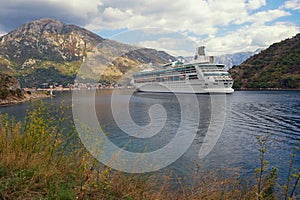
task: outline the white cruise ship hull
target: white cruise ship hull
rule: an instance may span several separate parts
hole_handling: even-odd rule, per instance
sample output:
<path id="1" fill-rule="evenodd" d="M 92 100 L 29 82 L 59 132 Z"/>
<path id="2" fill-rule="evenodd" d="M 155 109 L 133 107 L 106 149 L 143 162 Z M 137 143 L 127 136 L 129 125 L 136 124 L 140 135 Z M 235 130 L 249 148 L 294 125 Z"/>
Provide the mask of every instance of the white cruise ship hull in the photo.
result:
<path id="1" fill-rule="evenodd" d="M 133 85 L 138 91 L 145 92 L 150 92 L 169 93 L 199 93 L 197 94 L 206 93 L 212 93 L 229 94 L 235 92 L 233 91 L 235 90 L 230 87 L 222 87 L 214 85 L 205 85 L 205 83 L 199 81 L 195 81 L 191 83 L 180 82 L 176 83 L 177 82 L 151 83 L 137 84 L 133 84 Z"/>

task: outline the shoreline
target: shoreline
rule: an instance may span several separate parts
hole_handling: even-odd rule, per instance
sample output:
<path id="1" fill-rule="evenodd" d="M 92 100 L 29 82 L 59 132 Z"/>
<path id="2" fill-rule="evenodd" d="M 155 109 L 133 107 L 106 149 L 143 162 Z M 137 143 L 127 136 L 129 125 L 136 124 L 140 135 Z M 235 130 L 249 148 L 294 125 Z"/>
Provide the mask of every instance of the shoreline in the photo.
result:
<path id="1" fill-rule="evenodd" d="M 294 89 L 290 88 L 292 89 L 284 88 L 232 88 L 236 91 L 300 91 L 300 87 L 299 89 Z"/>
<path id="2" fill-rule="evenodd" d="M 23 96 L 21 97 L 12 96 L 5 99 L 4 100 L 0 99 L 0 106 L 14 105 L 16 104 L 28 102 L 34 100 L 45 98 L 51 97 L 51 95 L 43 91 L 32 91 L 30 92 L 23 92 Z"/>
<path id="3" fill-rule="evenodd" d="M 1 98 L 0 101 L 0 106 L 13 105 L 21 103 L 30 102 L 28 101 L 34 100 L 52 97 L 56 95 L 54 95 L 48 94 L 49 90 L 43 90 L 37 89 L 39 90 L 33 89 L 32 90 L 27 88 L 27 90 L 24 90 L 23 95 L 23 97 L 15 97 L 17 96 L 9 97 L 3 100 Z M 295 89 L 275 88 L 234 88 L 235 91 L 300 91 L 300 89 Z M 89 89 L 85 89 L 81 88 L 81 89 L 68 89 L 60 90 L 52 90 L 55 92 L 76 91 L 77 90 L 87 90 Z M 130 88 L 100 88 L 96 90 L 112 90 L 116 89 L 120 90 L 132 89 Z"/>

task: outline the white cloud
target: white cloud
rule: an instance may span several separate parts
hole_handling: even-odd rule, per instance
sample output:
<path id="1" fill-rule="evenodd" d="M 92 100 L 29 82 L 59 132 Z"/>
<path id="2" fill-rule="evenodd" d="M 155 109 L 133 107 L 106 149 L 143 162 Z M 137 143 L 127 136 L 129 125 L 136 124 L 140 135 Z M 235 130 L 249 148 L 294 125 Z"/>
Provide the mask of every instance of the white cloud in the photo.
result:
<path id="1" fill-rule="evenodd" d="M 8 1 L 0 0 L 1 7 L 0 8 L 0 28 L 7 32 L 11 31 L 21 25 L 30 21 L 42 18 L 51 18 L 63 21 L 63 22 L 76 24 L 77 25 L 84 26 L 89 23 L 91 19 L 95 18 L 99 13 L 98 8 L 102 6 L 101 0 L 87 0 L 83 2 L 82 0 L 58 1 L 60 0 L 20 0 Z"/>
<path id="2" fill-rule="evenodd" d="M 104 5 L 109 7 L 104 8 L 105 13 L 110 8 L 110 19 L 115 19 L 111 24 L 106 21 L 102 21 L 104 17 L 99 17 L 97 25 L 95 24 L 94 28 L 100 27 L 104 29 L 107 25 L 110 28 L 126 28 L 130 30 L 149 27 L 156 27 L 157 34 L 165 30 L 171 30 L 185 33 L 186 39 L 194 42 L 192 47 L 188 47 L 179 42 L 178 39 L 170 37 L 159 37 L 156 39 L 142 39 L 137 45 L 164 50 L 174 55 L 193 55 L 194 51 L 195 45 L 205 45 L 208 52 L 212 55 L 217 55 L 245 51 L 254 51 L 259 48 L 266 47 L 274 43 L 295 35 L 299 32 L 299 26 L 292 24 L 275 22 L 279 18 L 292 15 L 281 7 L 277 9 L 259 11 L 257 12 L 252 11 L 266 6 L 266 0 L 250 0 L 245 2 L 238 0 L 226 0 L 222 1 L 210 0 L 205 1 L 191 0 L 188 3 L 184 0 L 179 0 L 172 3 L 166 0 L 143 1 L 138 4 L 134 1 L 120 2 L 122 1 L 108 1 L 104 0 Z M 234 29 L 230 28 L 233 23 L 236 27 Z"/>
<path id="3" fill-rule="evenodd" d="M 146 47 L 149 48 L 153 48 L 159 50 L 165 51 L 172 55 L 177 56 L 181 55 L 182 56 L 193 56 L 193 54 L 191 54 L 191 50 L 195 49 L 196 47 L 195 42 L 191 40 L 187 37 L 183 37 L 179 39 L 177 38 L 168 37 L 170 38 L 160 38 L 157 40 L 142 41 L 137 44 L 140 46 Z"/>
<path id="4" fill-rule="evenodd" d="M 252 16 L 251 15 L 251 20 L 248 21 L 252 22 L 270 22 L 275 20 L 281 17 L 292 15 L 290 13 L 279 9 L 275 9 L 277 10 L 272 10 L 264 11 L 257 13 Z"/>
<path id="5" fill-rule="evenodd" d="M 87 19 L 90 17 L 92 17 L 98 14 L 98 7 L 102 5 L 102 2 L 99 0 L 85 0 L 83 4 L 83 1 L 81 0 L 71 0 L 65 1 L 55 0 L 58 4 L 64 7 L 65 7 L 65 9 L 74 14 L 80 15 L 85 18 Z"/>
<path id="6" fill-rule="evenodd" d="M 296 10 L 300 10 L 300 0 L 291 0 L 286 2 L 284 7 L 288 9 Z"/>
<path id="7" fill-rule="evenodd" d="M 197 45 L 206 45 L 209 52 L 216 54 L 229 53 L 237 51 L 252 50 L 256 48 L 268 45 L 294 35 L 299 31 L 299 24 L 295 25 L 287 22 L 277 23 L 278 19 L 283 20 L 288 20 L 292 18 L 294 14 L 291 10 L 300 10 L 300 0 L 289 0 L 277 9 L 267 10 L 269 1 L 263 0 L 183 0 L 172 1 L 168 0 L 159 0 L 143 1 L 129 0 L 125 1 L 121 0 L 72 0 L 63 2 L 59 0 L 20 0 L 8 1 L 0 0 L 1 5 L 0 10 L 0 29 L 5 33 L 30 20 L 47 17 L 82 26 L 95 32 L 105 30 L 126 30 L 130 31 L 152 27 L 156 28 L 156 33 L 162 34 L 165 30 L 171 30 L 175 32 L 184 33 L 186 38 L 193 41 L 197 41 Z M 167 37 L 160 37 L 160 39 L 141 38 L 140 44 L 142 44 L 160 49 L 174 50 L 183 54 L 189 52 L 194 53 L 194 47 L 189 49 L 185 43 L 179 43 L 177 38 Z"/>
<path id="8" fill-rule="evenodd" d="M 278 18 L 291 15 L 292 14 L 279 8 L 277 9 L 255 12 L 253 14 L 253 10 L 260 8 L 266 5 L 266 0 L 250 0 L 246 1 L 234 0 L 222 0 L 224 1 L 212 0 L 203 1 L 195 0 L 191 0 L 187 2 L 184 0 L 179 0 L 172 2 L 168 0 L 163 0 L 141 1 L 137 4 L 136 1 L 130 0 L 125 2 L 118 0 L 115 1 L 103 0 L 103 4 L 99 7 L 103 14 L 100 14 L 86 26 L 94 31 L 106 29 L 130 29 L 128 30 L 151 27 L 166 29 L 171 29 L 175 31 L 193 33 L 200 36 L 207 35 L 212 38 L 226 27 L 232 24 L 241 25 L 248 23 L 257 23 L 264 24 L 268 22 L 272 22 Z"/>
<path id="9" fill-rule="evenodd" d="M 184 0 L 179 0 L 172 2 L 165 0 L 141 1 L 137 4 L 136 1 L 125 1 L 103 1 L 102 7 L 100 6 L 103 12 L 86 27 L 100 30 L 105 29 L 112 29 L 110 28 L 120 29 L 125 28 L 132 29 L 144 27 L 158 27 L 172 29 L 175 31 L 187 31 L 199 34 L 215 34 L 218 30 L 218 26 L 225 26 L 238 19 L 239 17 L 247 14 L 246 4 L 239 0 L 225 0 L 221 1 L 213 0 L 206 1 L 192 0 L 188 2 Z"/>
<path id="10" fill-rule="evenodd" d="M 186 38 L 196 41 L 197 45 L 203 45 L 207 46 L 207 51 L 213 55 L 217 55 L 235 52 L 246 51 L 253 51 L 259 48 L 268 46 L 275 42 L 282 40 L 295 35 L 300 30 L 297 25 L 285 23 L 274 23 L 279 18 L 292 15 L 281 8 L 256 12 L 251 12 L 248 10 L 254 10 L 262 7 L 266 5 L 266 0 L 251 0 L 244 2 L 239 0 L 233 1 L 214 1 L 216 0 L 200 1 L 192 0 L 187 3 L 183 0 L 179 0 L 172 3 L 164 0 L 158 1 L 154 0 L 149 3 L 149 1 L 137 4 L 132 1 L 125 5 L 120 2 L 108 5 L 112 7 L 118 7 L 119 16 L 122 16 L 122 22 L 115 21 L 114 25 L 120 28 L 126 28 L 131 29 L 145 27 L 156 27 L 161 30 L 170 29 L 186 34 Z M 142 46 L 165 50 L 175 55 L 190 55 L 194 53 L 194 47 L 180 47 L 178 40 L 171 38 L 158 38 L 160 39 L 142 40 L 138 44 Z M 227 31 L 220 33 L 232 24 L 243 27 L 237 27 L 235 31 L 229 32 Z M 206 39 L 199 39 L 204 37 L 205 34 Z M 194 36 L 189 36 L 191 32 Z"/>
<path id="11" fill-rule="evenodd" d="M 261 8 L 261 7 L 266 5 L 266 0 L 249 0 L 247 6 L 247 7 L 249 10 L 253 10 Z"/>
<path id="12" fill-rule="evenodd" d="M 240 19 L 235 22 L 237 24 L 242 24 L 247 22 L 256 23 L 262 23 L 262 24 L 267 22 L 271 22 L 281 17 L 288 16 L 289 16 L 292 14 L 288 12 L 281 9 L 276 9 L 274 10 L 270 10 L 258 12 L 250 16 L 247 16 Z"/>
<path id="13" fill-rule="evenodd" d="M 131 31 L 126 32 L 127 36 L 135 37 L 139 46 L 154 48 L 158 50 L 163 50 L 175 56 L 190 56 L 194 55 L 195 49 L 198 46 L 202 45 L 206 46 L 207 55 L 214 55 L 214 56 L 239 52 L 255 51 L 259 48 L 265 48 L 274 43 L 294 36 L 300 31 L 299 27 L 293 24 L 285 23 L 279 23 L 279 22 L 272 25 L 267 25 L 258 23 L 254 23 L 250 25 L 245 25 L 233 31 L 224 34 L 220 36 L 213 36 L 202 39 L 196 36 L 191 36 L 187 33 L 182 34 L 174 31 L 172 34 L 166 30 L 162 35 L 163 31 L 155 31 L 156 29 L 143 29 L 130 32 Z M 144 39 L 149 37 L 149 40 Z"/>
<path id="14" fill-rule="evenodd" d="M 282 40 L 295 36 L 300 30 L 298 26 L 291 24 L 281 23 L 277 23 L 270 26 L 258 24 L 254 24 L 249 26 L 245 26 L 237 30 L 222 37 L 216 37 L 204 42 L 206 47 L 207 45 L 207 49 L 211 55 L 219 55 L 231 53 L 238 52 L 254 51 L 259 48 L 266 48 L 270 45 L 276 42 L 280 42 Z"/>

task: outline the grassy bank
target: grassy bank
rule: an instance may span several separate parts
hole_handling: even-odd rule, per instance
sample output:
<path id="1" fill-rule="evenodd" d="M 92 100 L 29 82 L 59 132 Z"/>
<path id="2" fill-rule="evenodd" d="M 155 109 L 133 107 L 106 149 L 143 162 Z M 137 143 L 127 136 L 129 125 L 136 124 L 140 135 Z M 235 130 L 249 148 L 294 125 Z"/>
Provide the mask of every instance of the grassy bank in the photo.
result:
<path id="1" fill-rule="evenodd" d="M 289 169 L 290 178 L 285 186 L 276 187 L 276 169 L 266 171 L 268 163 L 264 160 L 267 138 L 263 137 L 257 137 L 260 148 L 258 152 L 261 164 L 254 174 L 255 183 L 250 185 L 247 180 L 242 182 L 236 177 L 229 178 L 216 171 L 208 171 L 202 172 L 200 167 L 195 167 L 191 180 L 175 179 L 171 172 L 162 175 L 152 174 L 128 174 L 115 171 L 99 164 L 85 149 L 81 144 L 71 120 L 66 116 L 63 106 L 56 107 L 39 102 L 34 104 L 28 109 L 24 122 L 18 122 L 4 114 L 0 115 L 0 199 L 124 199 L 128 200 L 133 199 L 232 199 L 296 199 L 295 192 L 297 190 L 300 173 L 293 169 L 292 156 Z M 175 189 L 171 186 L 175 182 L 180 186 Z M 72 127 L 67 129 L 61 127 Z"/>

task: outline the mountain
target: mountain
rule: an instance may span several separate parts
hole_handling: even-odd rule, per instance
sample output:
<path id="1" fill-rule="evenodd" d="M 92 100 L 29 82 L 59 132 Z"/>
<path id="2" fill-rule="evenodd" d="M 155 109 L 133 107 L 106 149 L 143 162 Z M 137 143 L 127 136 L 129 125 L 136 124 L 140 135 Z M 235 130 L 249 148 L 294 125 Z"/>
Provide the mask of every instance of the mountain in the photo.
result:
<path id="1" fill-rule="evenodd" d="M 227 54 L 219 56 L 215 56 L 214 58 L 216 63 L 221 63 L 226 65 L 224 66 L 228 69 L 230 69 L 234 66 L 239 65 L 246 60 L 252 56 L 259 53 L 262 49 L 257 49 L 256 51 L 252 52 L 243 52 L 231 54 Z"/>
<path id="2" fill-rule="evenodd" d="M 96 45 L 104 40 L 103 38 L 91 32 L 73 25 L 67 25 L 59 21 L 51 19 L 43 19 L 34 21 L 28 23 L 11 32 L 6 35 L 1 37 L 0 41 L 1 55 L 18 64 L 23 64 L 27 59 L 49 60 L 53 60 L 61 62 L 66 61 L 73 61 L 80 60 L 86 51 L 92 50 Z"/>
<path id="3" fill-rule="evenodd" d="M 134 70 L 139 65 L 151 62 L 161 64 L 175 58 L 164 52 L 154 50 L 121 43 L 111 40 L 103 38 L 83 28 L 74 25 L 70 25 L 53 19 L 40 19 L 25 24 L 3 36 L 0 39 L 0 72 L 17 77 L 23 87 L 39 87 L 44 84 L 59 84 L 66 85 L 73 82 L 76 74 L 85 59 L 91 54 L 97 53 L 98 60 L 102 66 L 109 66 L 110 74 L 113 78 L 107 76 L 104 82 L 113 83 L 120 77 L 130 69 Z"/>
<path id="4" fill-rule="evenodd" d="M 292 89 L 300 89 L 300 33 L 293 37 L 294 38 L 287 39 L 278 43 L 273 43 L 270 47 L 251 57 L 241 64 L 230 69 L 230 73 L 235 81 L 234 86 L 236 88 L 269 88 Z"/>
<path id="5" fill-rule="evenodd" d="M 232 54 L 226 54 L 218 56 L 214 56 L 214 61 L 217 63 L 224 64 L 225 66 L 228 70 L 232 68 L 234 66 L 239 65 L 246 60 L 252 56 L 259 53 L 262 49 L 257 49 L 256 51 L 252 52 L 240 52 Z M 194 56 L 189 56 L 187 57 L 183 57 L 183 59 L 187 62 L 192 61 L 194 58 Z"/>

